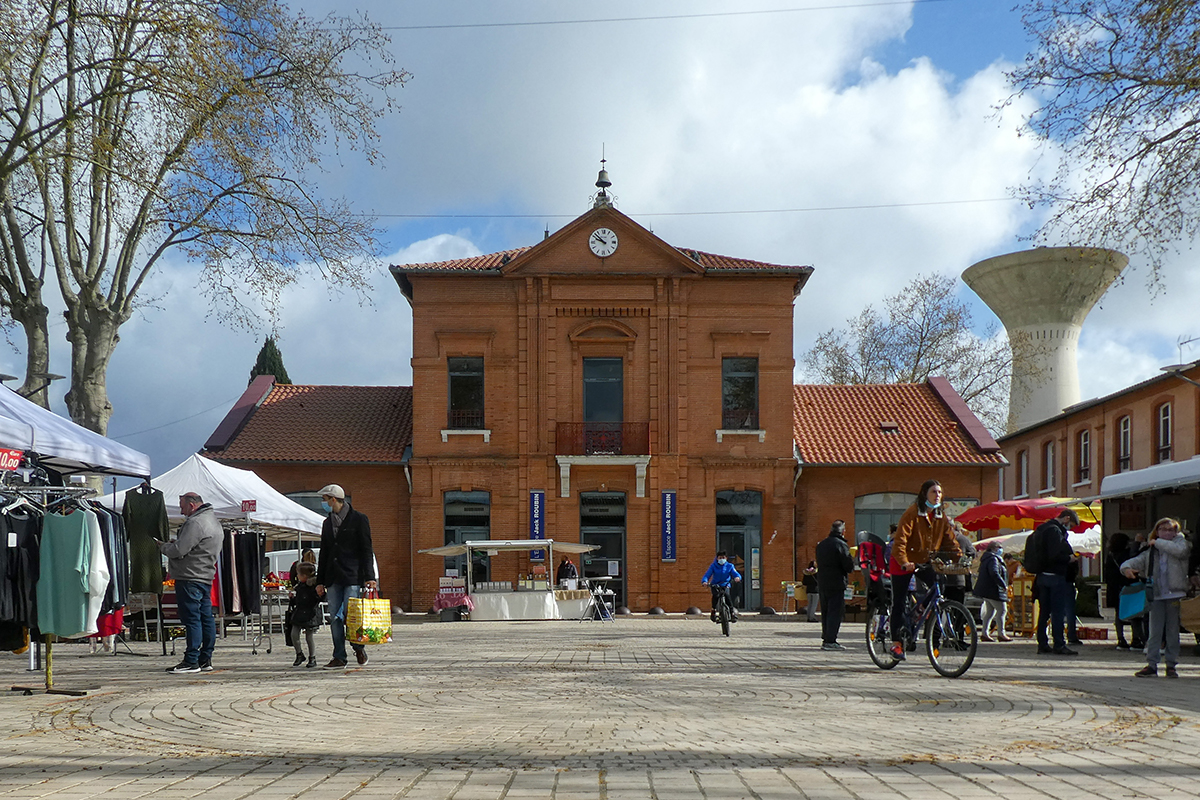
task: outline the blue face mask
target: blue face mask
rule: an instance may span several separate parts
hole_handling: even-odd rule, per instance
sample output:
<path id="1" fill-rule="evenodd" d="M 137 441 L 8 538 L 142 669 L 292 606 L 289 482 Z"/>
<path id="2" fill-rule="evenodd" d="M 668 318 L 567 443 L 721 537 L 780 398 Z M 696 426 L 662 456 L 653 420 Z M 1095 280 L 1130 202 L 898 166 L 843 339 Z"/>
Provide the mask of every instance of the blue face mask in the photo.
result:
<path id="1" fill-rule="evenodd" d="M 332 513 L 332 509 L 330 505 L 326 502 L 322 500 L 321 505 L 322 510 L 327 514 Z"/>
<path id="2" fill-rule="evenodd" d="M 725 558 L 718 558 L 716 563 L 723 565 L 727 562 Z"/>

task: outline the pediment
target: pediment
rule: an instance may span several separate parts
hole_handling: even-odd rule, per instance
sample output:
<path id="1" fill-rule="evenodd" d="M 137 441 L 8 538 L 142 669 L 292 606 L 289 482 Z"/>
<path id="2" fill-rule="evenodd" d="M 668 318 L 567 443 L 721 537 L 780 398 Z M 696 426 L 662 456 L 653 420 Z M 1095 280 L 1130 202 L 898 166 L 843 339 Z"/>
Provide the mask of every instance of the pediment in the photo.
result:
<path id="1" fill-rule="evenodd" d="M 586 322 L 568 333 L 568 337 L 571 342 L 576 343 L 586 342 L 593 343 L 631 343 L 637 339 L 637 333 L 630 327 L 614 319 L 600 319 Z"/>
<path id="2" fill-rule="evenodd" d="M 704 274 L 704 267 L 625 215 L 613 208 L 596 208 L 576 219 L 546 239 L 517 256 L 502 268 L 502 274 L 509 277 L 541 275 L 683 277 Z M 612 255 L 602 258 L 593 253 L 589 245 L 589 238 L 597 228 L 607 228 L 617 235 L 618 245 Z"/>

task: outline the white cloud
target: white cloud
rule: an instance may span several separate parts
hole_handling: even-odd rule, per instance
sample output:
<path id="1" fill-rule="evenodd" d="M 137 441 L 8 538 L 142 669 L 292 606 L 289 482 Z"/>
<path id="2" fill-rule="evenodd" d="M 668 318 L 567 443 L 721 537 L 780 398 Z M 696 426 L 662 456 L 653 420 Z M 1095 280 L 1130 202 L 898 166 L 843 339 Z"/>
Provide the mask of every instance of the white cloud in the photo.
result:
<path id="1" fill-rule="evenodd" d="M 912 25 L 911 5 L 861 7 L 848 1 L 844 10 L 635 23 L 392 32 L 397 62 L 416 76 L 398 97 L 403 109 L 382 123 L 384 165 L 368 168 L 346 153 L 316 178 L 323 192 L 348 197 L 357 208 L 391 214 L 583 214 L 604 146 L 620 208 L 672 244 L 779 263 L 813 265 L 817 271 L 797 302 L 795 342 L 798 358 L 818 334 L 902 287 L 920 272 L 956 274 L 981 259 L 1022 248 L 1016 237 L 1035 219 L 1019 202 L 920 204 L 1001 198 L 1032 171 L 1051 168 L 1015 130 L 1023 104 L 997 120 L 992 109 L 1008 95 L 999 63 L 973 75 L 948 76 L 934 57 L 916 58 L 899 71 L 887 71 L 872 55 Z M 199 447 L 243 388 L 263 335 L 227 330 L 208 318 L 190 267 L 174 265 L 160 273 L 152 287 L 164 304 L 125 326 L 109 375 L 114 435 L 144 430 L 198 413 L 193 419 L 121 440 L 152 453 L 156 470 L 168 468 Z M 310 281 L 289 288 L 281 301 L 280 346 L 293 381 L 310 383 L 385 384 L 410 381 L 411 314 L 393 279 L 381 269 L 371 282 L 369 306 Z M 1168 267 L 1169 293 L 1154 304 L 1138 280 L 1112 291 L 1088 321 L 1080 347 L 1084 394 L 1102 392 L 1090 373 L 1142 375 L 1195 317 L 1181 293 L 1196 297 L 1195 270 L 1181 258 Z M 537 243 L 544 225 L 557 230 L 567 217 L 385 220 L 394 263 L 429 262 Z M 383 3 L 360 3 L 384 26 L 730 11 L 728 2 L 611 2 L 599 11 L 560 2 Z M 876 209 L 697 216 L 648 216 L 652 212 L 811 209 L 887 205 Z M 314 0 L 298 4 L 316 14 L 346 11 L 342 2 Z M 59 331 L 55 370 L 68 369 Z"/>

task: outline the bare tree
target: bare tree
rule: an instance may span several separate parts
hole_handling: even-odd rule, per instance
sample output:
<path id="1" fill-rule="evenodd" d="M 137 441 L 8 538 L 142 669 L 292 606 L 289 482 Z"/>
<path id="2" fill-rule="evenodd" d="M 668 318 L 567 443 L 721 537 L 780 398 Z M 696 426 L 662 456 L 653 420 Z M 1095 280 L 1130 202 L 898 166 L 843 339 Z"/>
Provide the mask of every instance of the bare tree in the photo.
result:
<path id="1" fill-rule="evenodd" d="M 1200 158 L 1200 7 L 1192 0 L 1026 0 L 1023 21 L 1036 44 L 1034 51 L 1009 76 L 1016 95 L 1029 94 L 1042 101 L 1024 128 L 1064 154 L 1056 174 L 1050 181 L 1028 183 L 1018 191 L 1031 205 L 1047 206 L 1051 215 L 1036 236 L 1041 241 L 1086 243 L 1144 255 L 1151 267 L 1151 281 L 1157 285 L 1163 256 L 1200 234 L 1200 174 L 1195 167 Z"/>
<path id="2" fill-rule="evenodd" d="M 840 331 L 832 329 L 820 335 L 815 345 L 802 359 L 808 379 L 835 384 L 920 383 L 935 375 L 946 378 L 982 422 L 996 434 L 1006 431 L 1008 423 L 1008 393 L 1012 372 L 1012 355 L 1006 338 L 997 335 L 993 325 L 982 337 L 973 332 L 970 309 L 954 297 L 956 278 L 931 274 L 917 277 L 902 290 L 884 301 L 884 314 L 869 305 Z"/>
<path id="3" fill-rule="evenodd" d="M 228 321 L 246 321 L 252 313 L 241 298 L 254 295 L 272 310 L 283 287 L 312 272 L 334 284 L 361 292 L 376 246 L 372 221 L 351 211 L 346 201 L 321 198 L 307 182 L 326 145 L 360 148 L 373 163 L 378 156 L 375 120 L 392 108 L 391 90 L 404 84 L 408 74 L 399 70 L 362 71 L 373 63 L 391 64 L 385 35 L 369 22 L 330 17 L 319 22 L 289 13 L 279 0 L 10 0 L 1 20 L 25 25 L 4 32 L 4 115 L 0 123 L 0 196 L 4 217 L 0 235 L 0 306 L 25 329 L 31 374 L 49 364 L 43 284 L 49 277 L 62 295 L 71 353 L 71 386 L 65 400 L 73 420 L 103 434 L 111 413 L 104 380 L 120 327 L 133 316 L 150 273 L 172 250 L 203 264 L 201 287 Z"/>

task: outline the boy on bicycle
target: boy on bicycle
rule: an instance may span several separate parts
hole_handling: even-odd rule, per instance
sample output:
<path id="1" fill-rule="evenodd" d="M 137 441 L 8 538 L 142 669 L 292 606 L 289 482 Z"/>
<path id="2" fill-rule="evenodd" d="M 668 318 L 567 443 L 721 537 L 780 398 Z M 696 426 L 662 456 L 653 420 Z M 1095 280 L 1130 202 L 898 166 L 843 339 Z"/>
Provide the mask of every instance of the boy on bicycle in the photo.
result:
<path id="1" fill-rule="evenodd" d="M 728 592 L 731 582 L 741 582 L 741 576 L 733 565 L 728 561 L 726 550 L 717 552 L 715 559 L 702 578 L 702 584 L 710 587 L 712 598 L 712 611 L 709 618 L 715 622 L 716 618 L 717 601 L 720 594 Z M 737 621 L 738 614 L 730 598 L 731 617 L 732 621 Z"/>

